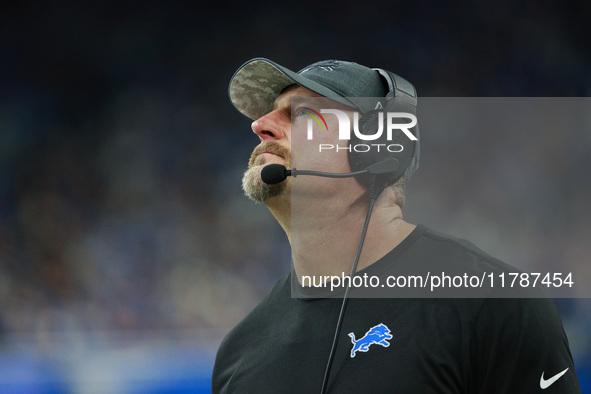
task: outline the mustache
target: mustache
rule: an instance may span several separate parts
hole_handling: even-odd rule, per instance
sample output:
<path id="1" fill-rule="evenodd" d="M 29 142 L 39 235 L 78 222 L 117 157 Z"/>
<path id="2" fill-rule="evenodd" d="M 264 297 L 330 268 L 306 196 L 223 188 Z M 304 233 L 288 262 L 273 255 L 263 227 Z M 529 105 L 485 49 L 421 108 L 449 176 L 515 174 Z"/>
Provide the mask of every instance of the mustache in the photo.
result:
<path id="1" fill-rule="evenodd" d="M 263 157 L 259 155 L 265 152 L 268 152 L 282 157 L 286 160 L 286 164 L 291 162 L 291 150 L 275 142 L 271 142 L 267 141 L 260 144 L 254 149 L 251 155 L 249 162 L 249 166 L 257 165 L 258 164 L 262 164 Z"/>

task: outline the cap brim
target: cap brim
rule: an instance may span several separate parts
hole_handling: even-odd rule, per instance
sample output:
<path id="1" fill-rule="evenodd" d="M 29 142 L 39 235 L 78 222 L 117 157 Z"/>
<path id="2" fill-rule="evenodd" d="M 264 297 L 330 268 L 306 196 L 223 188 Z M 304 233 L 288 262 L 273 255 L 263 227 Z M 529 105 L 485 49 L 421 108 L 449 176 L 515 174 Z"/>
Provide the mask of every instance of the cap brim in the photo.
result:
<path id="1" fill-rule="evenodd" d="M 352 105 L 337 93 L 322 85 L 265 58 L 255 58 L 242 65 L 234 74 L 229 85 L 229 97 L 234 106 L 244 115 L 255 120 L 268 113 L 274 101 L 286 87 L 295 84 L 302 86 L 324 97 L 331 98 L 346 105 Z"/>

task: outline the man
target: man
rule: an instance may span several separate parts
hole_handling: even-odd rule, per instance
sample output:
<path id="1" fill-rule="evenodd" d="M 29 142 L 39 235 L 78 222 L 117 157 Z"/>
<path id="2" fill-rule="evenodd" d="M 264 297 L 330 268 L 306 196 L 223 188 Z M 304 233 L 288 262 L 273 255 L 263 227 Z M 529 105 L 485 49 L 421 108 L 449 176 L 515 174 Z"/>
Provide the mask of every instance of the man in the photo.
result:
<path id="1" fill-rule="evenodd" d="M 542 298 L 459 298 L 408 298 L 408 294 L 399 297 L 359 298 L 347 286 L 332 293 L 306 287 L 305 277 L 338 278 L 353 270 L 357 276 L 394 274 L 432 268 L 435 263 L 453 272 L 509 272 L 512 268 L 489 256 L 471 244 L 403 221 L 404 182 L 418 166 L 418 128 L 398 139 L 401 149 L 359 157 L 350 149 L 321 154 L 305 132 L 314 103 L 327 98 L 334 102 L 334 108 L 353 119 L 355 111 L 362 113 L 364 135 L 377 134 L 378 128 L 366 129 L 368 123 L 377 123 L 374 107 L 355 97 L 379 97 L 387 107 L 412 118 L 416 96 L 413 86 L 397 75 L 344 61 L 326 61 L 313 64 L 296 73 L 266 59 L 257 58 L 245 63 L 234 75 L 229 87 L 232 103 L 241 112 L 255 121 L 251 125 L 261 142 L 253 152 L 242 182 L 247 197 L 265 204 L 283 228 L 292 246 L 293 273 L 278 282 L 260 304 L 226 336 L 218 352 L 212 382 L 213 393 L 299 393 L 320 392 L 343 393 L 530 393 L 534 392 L 579 393 L 580 389 L 562 323 L 550 300 Z M 337 173 L 365 170 L 377 162 L 389 168 L 380 173 L 339 179 L 305 176 L 284 179 L 284 175 L 266 182 L 261 179 L 261 170 L 272 164 Z M 319 133 L 315 127 L 314 144 L 339 145 L 337 132 Z M 325 116 L 326 130 L 341 130 L 337 116 Z M 359 135 L 354 132 L 348 146 L 353 147 Z"/>

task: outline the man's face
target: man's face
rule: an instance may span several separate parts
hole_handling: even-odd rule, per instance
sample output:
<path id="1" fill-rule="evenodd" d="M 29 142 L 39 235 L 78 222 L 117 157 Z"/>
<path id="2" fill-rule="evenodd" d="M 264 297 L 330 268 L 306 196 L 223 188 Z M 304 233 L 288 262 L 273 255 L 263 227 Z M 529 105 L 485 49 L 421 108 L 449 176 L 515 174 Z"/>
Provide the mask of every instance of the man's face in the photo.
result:
<path id="1" fill-rule="evenodd" d="M 322 97 L 305 88 L 295 85 L 289 88 L 276 99 L 269 113 L 263 116 L 252 123 L 252 130 L 258 135 L 261 142 L 254 150 L 251 156 L 248 167 L 243 177 L 243 189 L 246 195 L 251 199 L 258 202 L 263 202 L 270 198 L 283 195 L 291 188 L 291 178 L 276 185 L 267 185 L 261 180 L 260 173 L 264 166 L 275 163 L 284 165 L 289 170 L 292 166 L 302 169 L 309 169 L 333 172 L 350 172 L 346 151 L 340 153 L 337 157 L 319 154 L 306 139 L 306 132 L 296 127 L 292 136 L 292 124 L 298 125 L 298 112 L 296 107 L 292 112 L 292 98 L 299 97 Z M 332 181 L 325 178 L 318 178 L 306 182 L 313 190 L 329 189 Z M 329 143 L 335 143 L 337 133 L 317 133 L 318 137 L 324 139 Z M 337 122 L 329 116 L 329 129 L 336 129 L 336 124 L 331 126 L 331 121 Z M 292 146 L 297 147 L 296 158 L 292 157 Z M 338 186 L 343 186 L 348 182 L 337 180 Z"/>
<path id="2" fill-rule="evenodd" d="M 263 167 L 269 164 L 277 163 L 283 165 L 287 168 L 291 168 L 291 98 L 295 94 L 302 93 L 299 87 L 290 89 L 279 96 L 275 101 L 270 112 L 253 122 L 251 127 L 254 133 L 258 135 L 261 142 L 252 152 L 247 169 L 243 177 L 242 186 L 246 196 L 257 202 L 263 202 L 269 198 L 284 194 L 287 188 L 288 180 L 274 185 L 268 185 L 262 181 L 260 174 Z"/>

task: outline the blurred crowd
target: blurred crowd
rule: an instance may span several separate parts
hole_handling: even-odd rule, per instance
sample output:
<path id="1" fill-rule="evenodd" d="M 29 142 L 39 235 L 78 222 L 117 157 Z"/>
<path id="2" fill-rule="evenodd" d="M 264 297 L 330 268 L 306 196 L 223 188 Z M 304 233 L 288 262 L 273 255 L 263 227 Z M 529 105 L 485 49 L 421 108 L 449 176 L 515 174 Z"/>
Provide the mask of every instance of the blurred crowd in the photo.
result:
<path id="1" fill-rule="evenodd" d="M 297 6 L 257 4 L 224 15 L 224 3 L 205 9 L 179 1 L 134 3 L 128 1 L 98 5 L 47 3 L 33 9 L 22 4 L 4 5 L 0 18 L 0 248 L 0 344 L 19 333 L 50 342 L 52 335 L 70 331 L 214 329 L 224 332 L 246 314 L 290 266 L 289 248 L 284 234 L 263 206 L 253 204 L 241 195 L 240 178 L 257 139 L 249 130 L 251 125 L 232 108 L 226 97 L 227 84 L 234 70 L 250 57 L 265 56 L 296 70 L 322 58 L 340 58 L 389 69 L 414 82 L 421 96 L 583 96 L 591 94 L 591 52 L 584 36 L 591 10 L 587 3 L 517 2 L 476 3 L 465 7 L 436 5 L 416 10 L 406 3 L 395 7 L 379 1 L 369 10 L 351 1 L 338 2 L 339 8 L 308 2 Z M 588 118 L 580 127 L 513 134 L 470 133 L 465 135 L 423 134 L 421 167 L 408 184 L 407 218 L 474 241 L 486 251 L 511 263 L 541 261 L 548 267 L 590 264 L 591 202 L 591 123 Z M 578 357 L 590 359 L 591 306 L 584 300 L 557 300 Z M 301 21 L 297 34 L 290 29 L 290 19 Z M 378 6 L 393 7 L 386 12 L 375 11 Z M 415 11 L 417 20 L 403 16 Z"/>

